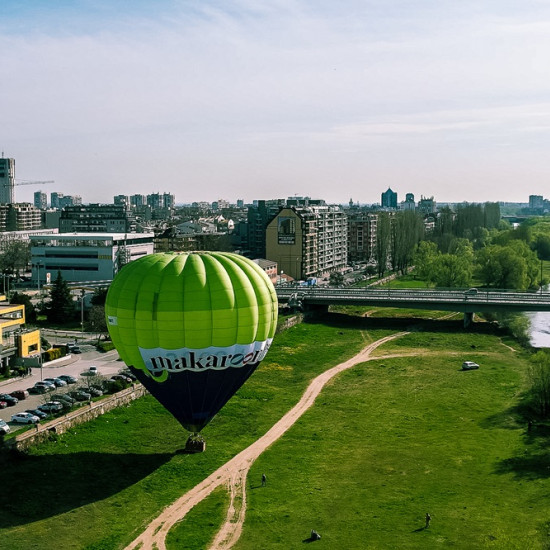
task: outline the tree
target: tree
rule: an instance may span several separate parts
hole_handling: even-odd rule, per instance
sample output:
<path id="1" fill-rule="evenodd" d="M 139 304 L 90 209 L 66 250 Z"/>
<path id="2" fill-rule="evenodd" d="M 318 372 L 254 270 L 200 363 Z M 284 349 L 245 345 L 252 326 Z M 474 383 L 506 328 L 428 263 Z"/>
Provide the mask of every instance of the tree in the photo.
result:
<path id="1" fill-rule="evenodd" d="M 45 304 L 45 310 L 49 322 L 60 323 L 62 324 L 72 320 L 76 317 L 73 299 L 69 289 L 67 283 L 62 276 L 59 270 L 57 276 L 52 286 L 50 293 L 50 301 Z"/>
<path id="2" fill-rule="evenodd" d="M 524 290 L 538 287 L 538 268 L 539 264 L 536 255 L 523 240 L 512 240 L 507 246 L 491 245 L 477 251 L 475 258 L 476 272 L 485 285 L 497 288 Z"/>
<path id="3" fill-rule="evenodd" d="M 470 286 L 472 275 L 472 263 L 468 258 L 459 256 L 455 254 L 439 254 L 432 263 L 432 268 L 430 276 L 430 280 L 437 286 L 446 288 L 459 287 L 465 287 Z"/>
<path id="4" fill-rule="evenodd" d="M 529 370 L 529 376 L 531 384 L 530 395 L 534 409 L 543 418 L 547 417 L 550 413 L 550 355 L 544 351 L 539 351 L 531 359 L 532 364 Z"/>
<path id="5" fill-rule="evenodd" d="M 107 288 L 96 288 L 91 298 L 91 304 L 95 306 L 104 306 L 105 304 L 106 299 L 108 290 Z"/>
<path id="6" fill-rule="evenodd" d="M 438 255 L 438 252 L 436 243 L 428 241 L 421 241 L 416 248 L 414 256 L 415 272 L 419 278 L 430 282 L 430 276 L 433 270 L 433 264 Z"/>
<path id="7" fill-rule="evenodd" d="M 377 231 L 374 254 L 378 270 L 378 276 L 382 277 L 386 270 L 388 259 L 388 255 L 390 248 L 391 228 L 390 223 L 390 218 L 388 212 L 382 212 L 378 213 Z"/>
<path id="8" fill-rule="evenodd" d="M 0 256 L 0 269 L 3 274 L 14 274 L 18 275 L 20 271 L 25 271 L 30 260 L 30 245 L 22 241 L 10 241 L 4 249 L 3 253 Z"/>
<path id="9" fill-rule="evenodd" d="M 344 277 L 342 273 L 338 272 L 332 272 L 329 277 L 329 281 L 330 285 L 334 286 L 338 286 L 343 284 L 344 280 Z"/>
<path id="10" fill-rule="evenodd" d="M 98 344 L 101 339 L 102 335 L 105 335 L 108 331 L 105 315 L 105 310 L 104 305 L 93 305 L 88 314 L 87 320 L 85 324 L 86 330 L 89 332 L 94 332 L 98 333 Z"/>

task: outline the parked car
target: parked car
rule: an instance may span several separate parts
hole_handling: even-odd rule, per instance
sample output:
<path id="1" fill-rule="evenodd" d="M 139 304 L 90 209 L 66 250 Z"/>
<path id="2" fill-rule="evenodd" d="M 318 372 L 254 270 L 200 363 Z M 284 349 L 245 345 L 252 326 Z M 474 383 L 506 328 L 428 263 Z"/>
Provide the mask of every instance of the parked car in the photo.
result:
<path id="1" fill-rule="evenodd" d="M 48 391 L 52 391 L 56 388 L 55 384 L 52 383 L 44 380 L 45 381 L 39 381 L 35 383 L 35 386 L 40 386 L 45 387 Z"/>
<path id="2" fill-rule="evenodd" d="M 19 400 L 15 397 L 14 397 L 9 394 L 0 394 L 0 399 L 1 401 L 5 401 L 8 405 L 9 406 L 15 406 L 18 402 Z"/>
<path id="3" fill-rule="evenodd" d="M 124 370 L 119 373 L 129 378 L 133 381 L 137 381 L 137 377 L 130 371 L 128 370 Z"/>
<path id="4" fill-rule="evenodd" d="M 67 385 L 67 382 L 61 379 L 56 377 L 57 378 L 45 378 L 44 381 L 47 382 L 53 383 L 55 387 L 63 387 Z"/>
<path id="5" fill-rule="evenodd" d="M 0 401 L 0 409 L 8 408 L 6 407 L 8 406 L 7 402 L 3 401 Z"/>
<path id="6" fill-rule="evenodd" d="M 53 413 L 62 411 L 63 410 L 63 406 L 60 402 L 56 401 L 50 401 L 48 402 L 43 404 L 38 407 L 39 410 L 49 413 Z"/>
<path id="7" fill-rule="evenodd" d="M 29 396 L 29 392 L 26 390 L 18 390 L 11 392 L 10 395 L 18 399 L 19 400 L 23 400 L 25 399 Z"/>
<path id="8" fill-rule="evenodd" d="M 74 398 L 78 401 L 87 401 L 91 399 L 91 394 L 83 391 L 81 390 L 75 390 L 77 391 L 73 391 L 69 392 L 69 395 Z"/>
<path id="9" fill-rule="evenodd" d="M 121 381 L 125 383 L 131 383 L 132 381 L 130 378 L 124 375 L 120 374 L 116 374 L 111 377 L 112 380 L 116 380 Z"/>
<path id="10" fill-rule="evenodd" d="M 0 433 L 4 434 L 4 435 L 10 432 L 11 430 L 10 426 L 3 420 L 0 419 Z"/>
<path id="11" fill-rule="evenodd" d="M 95 387 L 87 387 L 85 388 L 86 389 L 82 388 L 84 392 L 91 394 L 91 396 L 96 397 L 102 396 L 103 395 L 103 391 Z"/>
<path id="12" fill-rule="evenodd" d="M 90 375 L 97 375 L 98 373 L 98 368 L 95 366 L 90 366 L 88 371 Z"/>
<path id="13" fill-rule="evenodd" d="M 47 413 L 44 412 L 38 409 L 28 409 L 24 412 L 30 413 L 32 415 L 36 416 L 40 419 L 43 419 L 47 417 L 48 416 Z"/>
<path id="14" fill-rule="evenodd" d="M 71 405 L 75 403 L 75 399 L 69 395 L 65 393 L 61 394 L 53 394 L 51 395 L 51 399 L 55 401 L 64 401 L 70 404 Z"/>
<path id="15" fill-rule="evenodd" d="M 37 416 L 27 412 L 14 413 L 11 417 L 11 421 L 16 423 L 29 424 L 34 424 L 39 422 L 40 418 Z"/>
<path id="16" fill-rule="evenodd" d="M 74 377 L 69 375 L 60 375 L 58 378 L 64 381 L 68 384 L 73 384 L 77 383 L 77 378 Z"/>
<path id="17" fill-rule="evenodd" d="M 46 393 L 52 389 L 44 385 L 36 385 L 32 387 L 29 387 L 27 391 L 31 394 L 42 394 Z"/>
<path id="18" fill-rule="evenodd" d="M 472 361 L 464 361 L 462 365 L 462 370 L 472 370 L 479 369 L 479 364 L 476 363 Z"/>

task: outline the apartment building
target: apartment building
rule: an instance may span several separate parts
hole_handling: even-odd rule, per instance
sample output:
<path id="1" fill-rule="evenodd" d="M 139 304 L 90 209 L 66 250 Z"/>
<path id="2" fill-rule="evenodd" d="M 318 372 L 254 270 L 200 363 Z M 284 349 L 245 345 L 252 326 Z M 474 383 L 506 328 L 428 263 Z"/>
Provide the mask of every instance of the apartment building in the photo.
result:
<path id="1" fill-rule="evenodd" d="M 368 262 L 373 258 L 376 242 L 378 215 L 376 212 L 357 211 L 348 213 L 348 262 Z"/>
<path id="2" fill-rule="evenodd" d="M 299 280 L 314 276 L 318 276 L 341 269 L 347 265 L 347 217 L 339 206 L 317 205 L 295 206 L 282 208 L 278 213 L 268 224 L 266 231 L 266 258 L 278 264 L 279 271 Z"/>

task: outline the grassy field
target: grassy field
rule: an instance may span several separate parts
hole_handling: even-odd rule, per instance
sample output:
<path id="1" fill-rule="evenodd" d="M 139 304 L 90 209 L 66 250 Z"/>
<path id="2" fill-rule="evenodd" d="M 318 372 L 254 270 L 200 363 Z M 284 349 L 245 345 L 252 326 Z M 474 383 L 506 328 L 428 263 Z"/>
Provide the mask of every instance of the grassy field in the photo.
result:
<path id="1" fill-rule="evenodd" d="M 126 408 L 118 409 L 34 449 L 27 455 L 1 455 L 0 459 L 4 477 L 0 494 L 0 521 L 1 547 L 24 550 L 43 547 L 94 550 L 119 548 L 130 542 L 161 509 L 263 434 L 296 402 L 310 380 L 328 367 L 354 354 L 366 344 L 391 332 L 392 328 L 378 328 L 368 322 L 359 330 L 343 316 L 334 315 L 330 324 L 301 324 L 278 336 L 266 359 L 247 383 L 203 432 L 207 440 L 207 452 L 197 455 L 184 455 L 176 452 L 183 447 L 188 434 L 152 397 L 145 397 Z"/>
<path id="2" fill-rule="evenodd" d="M 449 333 L 441 323 L 432 330 L 413 333 L 377 350 L 376 355 L 399 353 L 407 357 L 373 360 L 342 374 L 326 388 L 312 409 L 284 437 L 259 458 L 250 472 L 247 514 L 244 531 L 236 549 L 283 549 L 302 548 L 312 528 L 321 533 L 323 547 L 352 549 L 423 548 L 470 548 L 526 549 L 548 548 L 550 461 L 546 454 L 547 432 L 540 424 L 527 433 L 525 416 L 520 412 L 527 364 L 526 353 L 511 351 L 499 337 L 489 333 Z M 208 507 L 217 505 L 215 499 L 205 501 L 196 520 L 191 513 L 185 528 L 193 532 L 193 522 L 208 516 Z M 459 370 L 465 357 L 480 362 L 481 370 L 468 372 Z M 424 516 L 427 511 L 433 516 L 430 529 L 424 529 Z M 262 472 L 267 473 L 268 487 L 259 487 Z"/>
<path id="3" fill-rule="evenodd" d="M 541 425 L 526 434 L 526 421 L 517 410 L 525 384 L 527 354 L 510 350 L 488 324 L 476 326 L 476 332 L 463 332 L 462 321 L 358 318 L 334 312 L 325 323 L 299 325 L 278 336 L 264 363 L 203 433 L 207 440 L 207 452 L 197 455 L 178 454 L 188 434 L 150 397 L 108 414 L 22 456 L 2 456 L 3 490 L 0 494 L 2 547 L 18 550 L 47 547 L 94 550 L 123 548 L 160 510 L 262 434 L 294 404 L 312 378 L 378 338 L 422 322 L 424 328 L 376 350 L 377 358 L 340 375 L 324 390 L 312 409 L 253 465 L 249 482 L 247 518 L 238 549 L 301 548 L 311 529 L 320 531 L 324 548 L 544 548 L 549 529 L 550 460 L 546 456 L 547 435 Z M 168 542 L 170 550 L 204 548 L 223 520 L 228 500 L 222 491 L 216 491 L 171 532 Z M 480 362 L 481 370 L 462 373 L 459 366 L 465 358 Z M 425 531 L 423 517 L 429 510 L 433 524 Z M 268 475 L 267 487 L 258 487 L 262 471 Z M 405 354 L 402 358 L 380 359 L 386 353 Z"/>

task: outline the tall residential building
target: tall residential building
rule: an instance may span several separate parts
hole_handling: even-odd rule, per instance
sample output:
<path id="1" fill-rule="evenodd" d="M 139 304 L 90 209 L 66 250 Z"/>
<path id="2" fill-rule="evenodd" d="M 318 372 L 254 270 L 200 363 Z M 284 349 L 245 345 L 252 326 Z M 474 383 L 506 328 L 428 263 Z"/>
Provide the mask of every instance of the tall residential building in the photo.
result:
<path id="1" fill-rule="evenodd" d="M 339 206 L 317 205 L 295 206 L 282 208 L 278 213 L 268 224 L 266 231 L 266 258 L 277 263 L 280 271 L 296 279 L 305 279 L 311 276 L 318 276 L 341 269 L 347 265 L 347 216 Z"/>
<path id="2" fill-rule="evenodd" d="M 133 207 L 141 207 L 146 205 L 147 204 L 147 200 L 145 195 L 136 194 L 130 196 L 130 205 Z"/>
<path id="3" fill-rule="evenodd" d="M 378 213 L 362 211 L 348 213 L 348 262 L 367 262 L 371 260 L 374 254 L 376 243 Z"/>
<path id="4" fill-rule="evenodd" d="M 41 191 L 38 191 L 34 193 L 34 206 L 39 209 L 43 210 L 47 209 L 47 194 Z"/>
<path id="5" fill-rule="evenodd" d="M 537 195 L 530 195 L 529 198 L 529 208 L 531 209 L 542 210 L 544 206 L 544 200 L 543 196 Z"/>
<path id="6" fill-rule="evenodd" d="M 55 192 L 51 192 L 50 197 L 50 202 L 51 208 L 57 209 L 61 208 L 60 203 L 60 199 L 64 198 L 62 193 Z"/>
<path id="7" fill-rule="evenodd" d="M 15 202 L 15 160 L 12 158 L 4 158 L 3 155 L 0 159 L 0 204 L 11 204 Z"/>
<path id="8" fill-rule="evenodd" d="M 117 206 L 122 206 L 126 209 L 124 210 L 129 210 L 130 208 L 130 197 L 126 195 L 118 195 L 114 196 L 113 204 Z"/>
<path id="9" fill-rule="evenodd" d="M 273 200 L 254 200 L 254 206 L 249 207 L 247 213 L 248 239 L 248 244 L 249 256 L 252 258 L 266 258 L 266 230 L 268 222 L 273 218 L 286 203 L 283 199 L 275 199 Z"/>
<path id="10" fill-rule="evenodd" d="M 397 193 L 392 190 L 388 188 L 389 189 L 381 194 L 381 204 L 382 208 L 388 208 L 397 209 Z"/>
<path id="11" fill-rule="evenodd" d="M 41 210 L 28 203 L 14 203 L 12 204 L 0 204 L 0 231 L 23 231 L 41 228 Z"/>
<path id="12" fill-rule="evenodd" d="M 65 207 L 62 211 L 59 223 L 59 229 L 60 233 L 84 232 L 121 233 L 135 231 L 135 222 L 128 214 L 123 206 L 91 204 Z"/>

